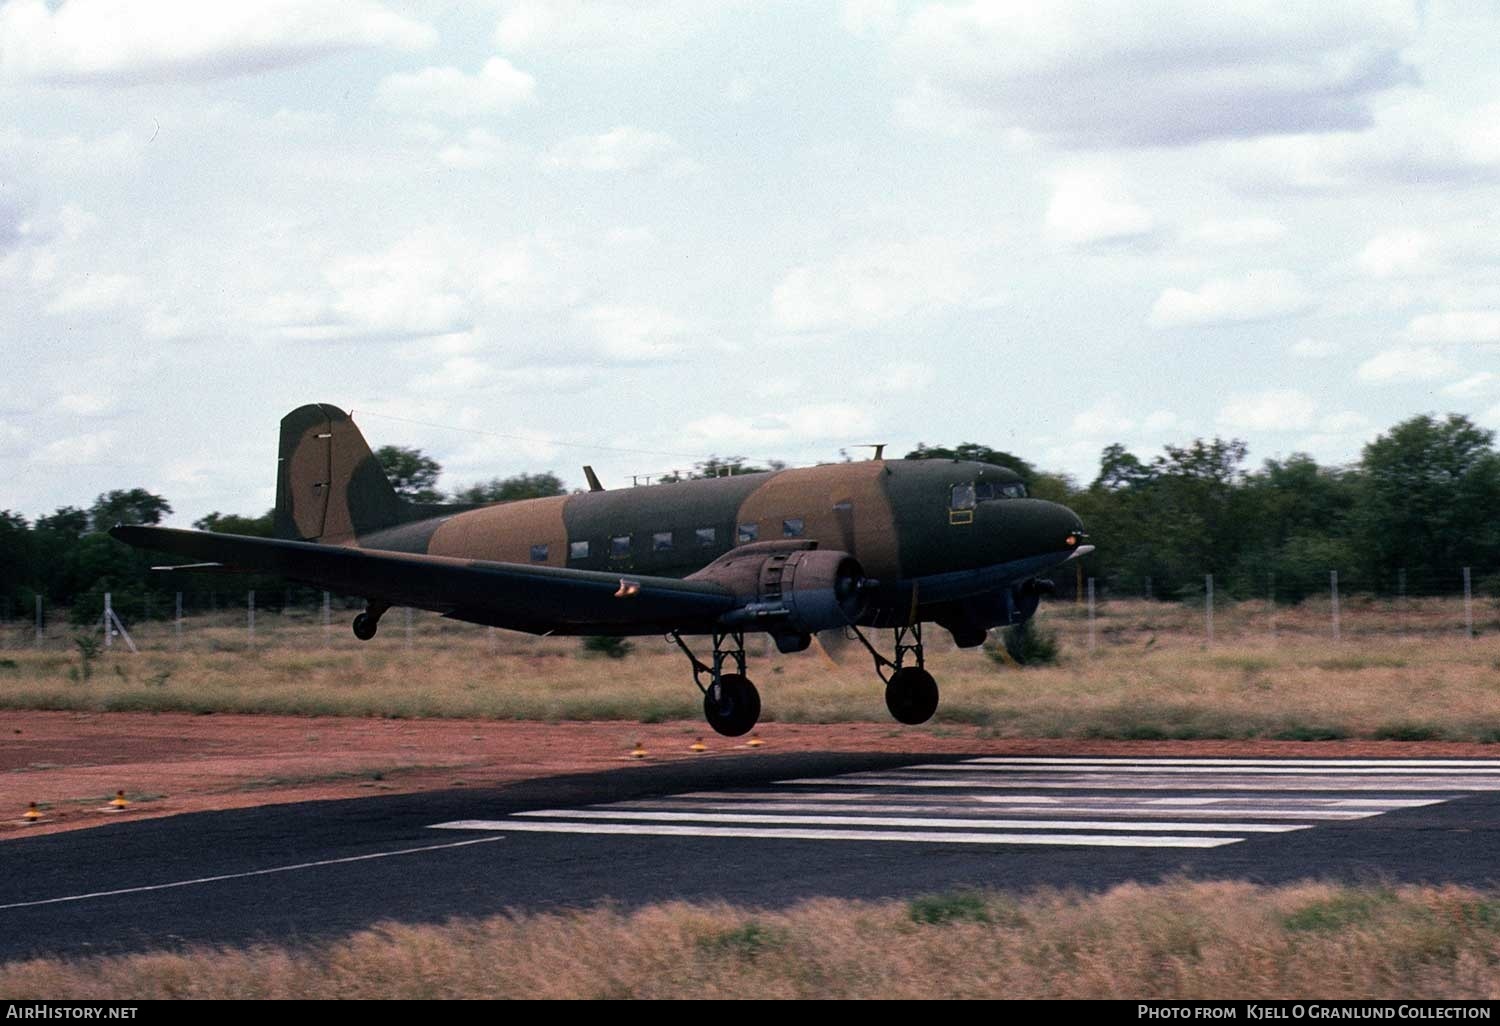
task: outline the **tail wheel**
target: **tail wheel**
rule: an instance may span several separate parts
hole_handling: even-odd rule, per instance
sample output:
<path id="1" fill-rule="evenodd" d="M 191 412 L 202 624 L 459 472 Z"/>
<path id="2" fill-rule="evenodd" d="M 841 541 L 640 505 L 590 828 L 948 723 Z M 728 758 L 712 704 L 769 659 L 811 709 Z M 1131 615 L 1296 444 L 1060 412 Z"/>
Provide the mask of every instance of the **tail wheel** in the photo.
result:
<path id="1" fill-rule="evenodd" d="M 364 641 L 371 640 L 376 634 L 378 627 L 378 618 L 372 616 L 367 613 L 360 613 L 354 619 L 352 625 L 353 632 L 358 639 Z"/>
<path id="2" fill-rule="evenodd" d="M 925 722 L 933 716 L 939 703 L 939 691 L 934 677 L 924 669 L 917 667 L 904 667 L 893 673 L 886 687 L 886 702 L 891 715 L 899 722 L 910 725 L 917 725 Z"/>
<path id="3" fill-rule="evenodd" d="M 722 674 L 717 682 L 708 687 L 704 695 L 704 709 L 706 718 L 711 727 L 719 734 L 730 737 L 742 736 L 750 731 L 757 723 L 761 710 L 760 698 L 757 690 L 751 681 L 740 673 Z"/>

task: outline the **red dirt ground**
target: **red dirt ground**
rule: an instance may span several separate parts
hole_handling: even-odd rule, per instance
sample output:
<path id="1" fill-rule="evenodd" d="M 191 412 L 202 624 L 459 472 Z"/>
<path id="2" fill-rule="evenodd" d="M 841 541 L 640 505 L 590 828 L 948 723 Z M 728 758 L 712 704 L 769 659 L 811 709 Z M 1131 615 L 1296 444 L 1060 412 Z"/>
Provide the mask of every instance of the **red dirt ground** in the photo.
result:
<path id="1" fill-rule="evenodd" d="M 633 763 L 630 752 L 639 741 L 649 753 L 643 761 L 705 759 L 736 753 L 790 751 L 1011 754 L 1016 755 L 1399 757 L 1500 757 L 1495 746 L 1463 743 L 1356 741 L 1337 742 L 1219 741 L 1160 742 L 991 739 L 971 727 L 901 728 L 893 724 L 765 724 L 757 733 L 764 747 L 749 749 L 743 739 L 723 739 L 695 721 L 658 724 L 322 718 L 229 714 L 14 712 L 0 725 L 0 839 L 93 826 L 117 816 L 137 818 L 290 802 L 493 785 L 535 777 L 607 769 Z M 122 789 L 131 803 L 123 813 L 110 812 L 106 802 Z M 28 825 L 22 817 L 31 801 L 38 803 L 44 819 Z M 709 749 L 701 756 L 688 749 L 700 737 Z"/>

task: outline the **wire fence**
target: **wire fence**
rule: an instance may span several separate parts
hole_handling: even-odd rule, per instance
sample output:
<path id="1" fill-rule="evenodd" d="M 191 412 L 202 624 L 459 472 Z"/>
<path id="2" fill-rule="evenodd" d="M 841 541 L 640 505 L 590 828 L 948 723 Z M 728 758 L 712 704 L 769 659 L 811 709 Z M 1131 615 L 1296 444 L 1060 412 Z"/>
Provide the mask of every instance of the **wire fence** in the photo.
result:
<path id="1" fill-rule="evenodd" d="M 1373 637 L 1462 640 L 1500 633 L 1500 571 L 1463 566 L 1446 575 L 1396 574 L 1393 588 L 1378 592 L 1360 588 L 1344 571 L 1327 570 L 1321 590 L 1290 600 L 1279 592 L 1274 574 L 1266 574 L 1255 591 L 1246 576 L 1203 574 L 1200 583 L 1168 600 L 1153 594 L 1151 578 L 1062 578 L 1056 596 L 1042 606 L 1043 621 L 1066 633 L 1069 646 L 1094 652 L 1106 646 L 1146 642 L 1216 644 L 1253 640 L 1320 639 L 1335 643 Z M 349 626 L 363 606 L 363 600 L 300 588 L 264 592 L 217 589 L 147 595 L 128 616 L 106 599 L 104 614 L 89 624 L 73 623 L 67 609 L 52 607 L 38 597 L 29 611 L 0 604 L 0 648 L 72 650 L 82 638 L 95 638 L 102 646 L 144 650 L 205 649 L 225 651 L 278 647 L 307 648 L 360 647 Z M 461 637 L 487 636 L 493 653 L 514 650 L 521 637 L 534 649 L 534 638 L 455 621 L 427 612 L 397 607 L 383 615 L 378 640 L 413 650 Z M 947 635 L 934 629 L 928 639 L 941 648 Z"/>

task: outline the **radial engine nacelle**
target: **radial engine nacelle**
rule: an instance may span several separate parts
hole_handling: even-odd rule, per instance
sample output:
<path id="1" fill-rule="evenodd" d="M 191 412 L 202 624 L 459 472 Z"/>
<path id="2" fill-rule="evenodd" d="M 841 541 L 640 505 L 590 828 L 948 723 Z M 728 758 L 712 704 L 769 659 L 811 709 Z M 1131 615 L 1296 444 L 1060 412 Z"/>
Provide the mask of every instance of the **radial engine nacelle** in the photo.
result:
<path id="1" fill-rule="evenodd" d="M 805 650 L 813 633 L 857 623 L 865 611 L 868 593 L 875 582 L 866 578 L 859 562 L 847 552 L 812 548 L 807 542 L 768 542 L 740 547 L 688 578 L 715 582 L 729 589 L 741 603 L 721 618 L 720 623 L 729 630 L 742 630 L 749 627 L 770 631 L 783 653 Z"/>

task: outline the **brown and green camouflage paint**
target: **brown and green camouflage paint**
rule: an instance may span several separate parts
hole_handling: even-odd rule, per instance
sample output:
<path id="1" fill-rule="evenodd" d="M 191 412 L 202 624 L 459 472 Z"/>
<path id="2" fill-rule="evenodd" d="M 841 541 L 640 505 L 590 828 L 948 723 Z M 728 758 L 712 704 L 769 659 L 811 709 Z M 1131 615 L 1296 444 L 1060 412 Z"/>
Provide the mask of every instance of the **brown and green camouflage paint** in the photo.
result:
<path id="1" fill-rule="evenodd" d="M 740 544 L 796 537 L 854 555 L 868 576 L 886 583 L 968 571 L 1045 551 L 1065 551 L 1065 536 L 1082 528 L 1070 511 L 1050 503 L 1026 499 L 978 502 L 970 510 L 952 510 L 953 487 L 969 483 L 1012 484 L 1020 479 L 1010 470 L 985 464 L 936 460 L 873 460 L 512 502 L 472 509 L 411 506 L 395 495 L 364 439 L 346 413 L 325 403 L 293 410 L 282 422 L 276 520 L 280 537 L 367 549 L 509 563 L 677 578 L 690 576 Z M 575 543 L 587 543 L 587 553 L 570 551 Z"/>

